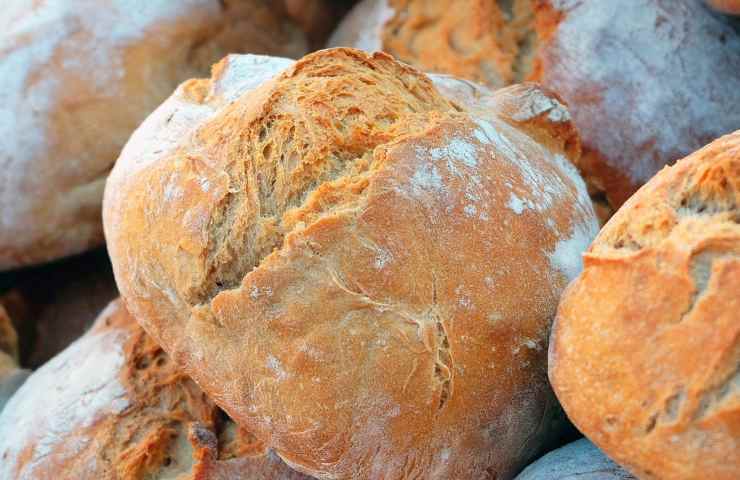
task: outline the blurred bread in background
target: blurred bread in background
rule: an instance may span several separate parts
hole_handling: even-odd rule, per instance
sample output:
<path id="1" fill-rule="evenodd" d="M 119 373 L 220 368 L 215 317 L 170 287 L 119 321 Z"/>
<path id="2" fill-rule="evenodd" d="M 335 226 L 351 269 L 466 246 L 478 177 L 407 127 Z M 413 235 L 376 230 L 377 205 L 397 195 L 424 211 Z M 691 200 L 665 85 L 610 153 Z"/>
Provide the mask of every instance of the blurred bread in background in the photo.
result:
<path id="1" fill-rule="evenodd" d="M 0 23 L 0 192 L 0 270 L 41 263 L 102 245 L 101 202 L 105 179 L 125 142 L 136 127 L 182 80 L 206 74 L 213 63 L 231 52 L 266 53 L 297 57 L 305 53 L 307 45 L 303 32 L 268 0 L 149 0 L 135 3 L 128 0 L 89 0 L 57 1 L 17 0 L 4 5 Z"/>

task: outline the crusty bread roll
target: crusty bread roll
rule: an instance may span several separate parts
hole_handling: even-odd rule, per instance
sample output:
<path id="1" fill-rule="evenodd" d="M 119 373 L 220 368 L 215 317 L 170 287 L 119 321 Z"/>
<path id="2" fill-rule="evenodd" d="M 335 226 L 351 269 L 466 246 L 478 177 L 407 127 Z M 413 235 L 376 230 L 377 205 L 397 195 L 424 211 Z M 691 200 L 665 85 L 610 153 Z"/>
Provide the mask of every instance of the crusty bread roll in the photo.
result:
<path id="1" fill-rule="evenodd" d="M 516 477 L 516 480 L 637 480 L 633 476 L 611 460 L 592 443 L 584 438 L 569 444 L 549 453 L 530 465 Z"/>
<path id="2" fill-rule="evenodd" d="M 206 73 L 211 64 L 230 52 L 252 52 L 299 56 L 306 52 L 303 36 L 276 12 L 273 3 L 266 0 L 150 0 L 138 2 L 130 0 L 76 0 L 60 1 L 16 0 L 4 3 L 0 24 L 0 241 L 0 270 L 41 262 L 78 252 L 103 242 L 100 209 L 105 178 L 130 133 L 182 80 Z"/>
<path id="3" fill-rule="evenodd" d="M 93 329 L 33 374 L 10 401 L 0 416 L 0 478 L 22 480 L 56 478 L 83 480 L 133 479 L 164 480 L 296 480 L 307 478 L 291 470 L 252 436 L 225 417 L 191 380 L 184 376 L 130 315 L 120 301 L 115 301 L 100 315 Z"/>
<path id="4" fill-rule="evenodd" d="M 349 14 L 329 41 L 330 46 L 351 46 L 371 50 L 382 49 L 411 64 L 428 71 L 449 73 L 497 87 L 524 80 L 535 80 L 558 92 L 568 103 L 585 146 L 580 165 L 605 218 L 663 166 L 740 127 L 740 37 L 728 20 L 712 13 L 698 0 L 674 0 L 669 7 L 661 0 L 586 1 L 554 0 L 515 0 L 501 3 L 489 0 L 364 0 Z"/>
<path id="5" fill-rule="evenodd" d="M 659 173 L 622 207 L 601 232 L 585 256 L 585 270 L 565 293 L 559 308 L 550 348 L 550 378 L 560 401 L 574 424 L 610 456 L 644 479 L 705 479 L 727 480 L 740 478 L 740 240 L 740 131 L 721 138 Z"/>
<path id="6" fill-rule="evenodd" d="M 740 15 L 740 0 L 705 0 L 712 8 L 723 13 L 734 15 Z"/>
<path id="7" fill-rule="evenodd" d="M 556 96 L 530 84 L 496 92 L 447 77 L 431 79 L 383 54 L 368 55 L 358 50 L 339 49 L 316 52 L 297 62 L 253 56 L 230 56 L 214 68 L 212 79 L 188 81 L 139 128 L 125 148 L 107 183 L 104 205 L 106 236 L 118 284 L 132 311 L 154 337 L 236 421 L 253 431 L 295 468 L 321 478 L 510 478 L 545 442 L 559 416 L 544 375 L 549 325 L 562 289 L 580 269 L 580 254 L 598 229 L 584 183 L 569 162 L 577 157 L 580 145 L 568 113 Z"/>

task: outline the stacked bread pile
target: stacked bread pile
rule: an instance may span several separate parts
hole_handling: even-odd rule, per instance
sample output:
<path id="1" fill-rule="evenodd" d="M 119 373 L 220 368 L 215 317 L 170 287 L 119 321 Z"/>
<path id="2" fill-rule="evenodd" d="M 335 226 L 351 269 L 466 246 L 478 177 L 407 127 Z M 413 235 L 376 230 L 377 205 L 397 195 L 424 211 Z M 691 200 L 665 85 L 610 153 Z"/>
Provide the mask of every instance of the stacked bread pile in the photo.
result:
<path id="1" fill-rule="evenodd" d="M 11 0 L 0 20 L 0 275 L 0 479 L 274 480 L 283 479 L 740 479 L 740 108 L 740 4 L 731 1 L 473 0 L 323 0 L 51 1 Z"/>

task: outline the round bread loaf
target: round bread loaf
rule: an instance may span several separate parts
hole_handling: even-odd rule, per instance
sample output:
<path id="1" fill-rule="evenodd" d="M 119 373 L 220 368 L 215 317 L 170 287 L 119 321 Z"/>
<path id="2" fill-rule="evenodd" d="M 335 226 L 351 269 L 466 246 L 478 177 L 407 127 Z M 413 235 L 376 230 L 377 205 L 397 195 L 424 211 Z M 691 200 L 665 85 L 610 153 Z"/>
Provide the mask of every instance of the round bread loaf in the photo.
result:
<path id="1" fill-rule="evenodd" d="M 104 224 L 117 282 L 133 313 L 215 401 L 295 468 L 321 478 L 511 478 L 542 446 L 560 415 L 545 378 L 545 352 L 551 319 L 563 288 L 580 269 L 580 255 L 597 231 L 597 223 L 583 182 L 571 164 L 579 150 L 578 137 L 559 98 L 530 84 L 496 92 L 445 76 L 432 80 L 384 54 L 368 55 L 358 50 L 337 49 L 317 52 L 297 62 L 256 56 L 231 56 L 215 67 L 212 79 L 188 81 L 139 128 L 125 148 L 106 186 Z"/>
<path id="2" fill-rule="evenodd" d="M 661 0 L 586 1 L 560 0 L 516 0 L 504 2 L 489 0 L 364 0 L 349 14 L 329 41 L 330 46 L 351 46 L 368 50 L 385 50 L 401 60 L 428 71 L 448 73 L 498 87 L 525 80 L 534 80 L 558 92 L 567 102 L 583 140 L 584 154 L 579 164 L 605 219 L 663 166 L 740 127 L 740 35 L 729 19 L 716 16 L 698 0 L 676 0 L 667 4 Z"/>
<path id="3" fill-rule="evenodd" d="M 550 378 L 561 403 L 576 426 L 609 455 L 644 479 L 710 479 L 727 480 L 740 478 L 740 248 L 740 131 L 719 139 L 657 175 L 632 197 L 603 229 L 585 256 L 585 270 L 563 295 L 550 346 Z"/>
<path id="4" fill-rule="evenodd" d="M 549 453 L 530 465 L 516 477 L 516 480 L 637 480 L 633 476 L 611 460 L 592 443 L 584 438 L 569 444 Z"/>
<path id="5" fill-rule="evenodd" d="M 723 13 L 734 15 L 740 15 L 740 0 L 705 0 L 712 8 Z"/>
<path id="6" fill-rule="evenodd" d="M 139 2 L 128 0 L 93 0 L 59 1 L 17 0 L 4 4 L 0 24 L 0 203 L 0 270 L 45 261 L 78 252 L 102 243 L 101 202 L 105 179 L 127 138 L 140 122 L 185 79 L 206 73 L 211 64 L 230 52 L 241 51 L 299 56 L 306 52 L 303 36 L 276 12 L 272 2 L 264 0 L 150 0 Z"/>
<path id="7" fill-rule="evenodd" d="M 134 320 L 120 301 L 114 301 L 100 316 L 92 329 L 50 362 L 35 372 L 11 399 L 0 416 L 0 478 L 23 480 L 53 478 L 102 480 L 115 479 L 242 480 L 296 480 L 307 478 L 291 470 L 245 430 L 236 427 L 174 364 Z"/>

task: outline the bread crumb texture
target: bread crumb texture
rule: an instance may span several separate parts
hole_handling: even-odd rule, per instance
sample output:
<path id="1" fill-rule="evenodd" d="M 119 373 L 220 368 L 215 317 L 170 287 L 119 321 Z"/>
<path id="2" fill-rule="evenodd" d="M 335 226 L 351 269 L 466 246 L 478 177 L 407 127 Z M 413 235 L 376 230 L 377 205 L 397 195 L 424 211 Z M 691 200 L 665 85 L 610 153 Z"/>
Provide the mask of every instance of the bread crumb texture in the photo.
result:
<path id="1" fill-rule="evenodd" d="M 372 51 L 381 49 L 424 71 L 452 74 L 497 88 L 526 80 L 537 81 L 559 93 L 568 103 L 583 140 L 584 154 L 578 163 L 601 210 L 600 216 L 606 218 L 661 168 L 740 126 L 740 75 L 740 36 L 735 21 L 710 11 L 700 0 L 629 0 L 621 2 L 561 0 L 364 0 L 347 16 L 328 43 L 334 46 L 352 46 Z"/>
<path id="2" fill-rule="evenodd" d="M 530 83 L 493 93 L 469 82 L 422 74 L 384 54 L 369 55 L 349 48 L 316 52 L 296 62 L 257 56 L 230 56 L 214 68 L 213 78 L 186 83 L 146 121 L 130 140 L 110 178 L 105 197 L 105 226 L 118 283 L 133 313 L 219 405 L 296 469 L 323 478 L 509 478 L 557 431 L 560 415 L 546 380 L 545 354 L 549 327 L 560 292 L 580 268 L 580 254 L 596 234 L 597 224 L 585 186 L 572 164 L 581 148 L 560 98 Z"/>
<path id="3" fill-rule="evenodd" d="M 693 478 L 734 479 L 740 475 L 740 458 L 737 454 L 740 424 L 740 131 L 723 137 L 659 173 L 633 196 L 603 229 L 585 256 L 585 270 L 568 289 L 560 305 L 550 352 L 550 378 L 562 404 L 575 424 L 608 454 L 643 478 Z"/>
<path id="4" fill-rule="evenodd" d="M 306 477 L 291 470 L 244 429 L 239 428 L 212 403 L 193 381 L 186 377 L 133 319 L 120 301 L 115 301 L 101 314 L 92 330 L 31 376 L 0 415 L 0 474 L 2 478 L 25 479 L 51 478 L 151 480 L 302 479 Z"/>
<path id="5" fill-rule="evenodd" d="M 210 65 L 229 52 L 251 52 L 300 57 L 306 50 L 304 36 L 266 0 L 146 0 L 102 0 L 56 1 L 18 0 L 4 2 L 0 25 L 0 206 L 0 270 L 38 263 L 81 252 L 102 244 L 101 205 L 105 179 L 130 134 L 160 102 L 167 98 L 182 80 L 207 73 Z"/>

